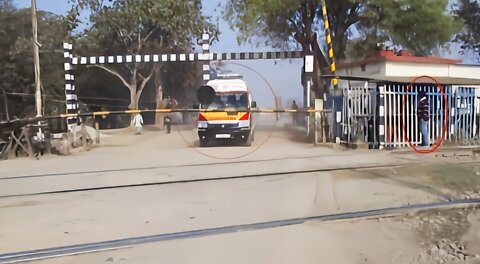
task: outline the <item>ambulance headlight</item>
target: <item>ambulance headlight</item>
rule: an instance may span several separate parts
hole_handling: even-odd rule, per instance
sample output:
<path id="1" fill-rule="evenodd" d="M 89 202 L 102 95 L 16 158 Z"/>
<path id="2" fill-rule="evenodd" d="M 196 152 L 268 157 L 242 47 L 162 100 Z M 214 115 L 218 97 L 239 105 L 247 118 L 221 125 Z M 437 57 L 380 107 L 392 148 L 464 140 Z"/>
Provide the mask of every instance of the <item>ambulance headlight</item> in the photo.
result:
<path id="1" fill-rule="evenodd" d="M 208 127 L 208 123 L 207 122 L 203 122 L 198 124 L 198 128 L 207 128 Z"/>

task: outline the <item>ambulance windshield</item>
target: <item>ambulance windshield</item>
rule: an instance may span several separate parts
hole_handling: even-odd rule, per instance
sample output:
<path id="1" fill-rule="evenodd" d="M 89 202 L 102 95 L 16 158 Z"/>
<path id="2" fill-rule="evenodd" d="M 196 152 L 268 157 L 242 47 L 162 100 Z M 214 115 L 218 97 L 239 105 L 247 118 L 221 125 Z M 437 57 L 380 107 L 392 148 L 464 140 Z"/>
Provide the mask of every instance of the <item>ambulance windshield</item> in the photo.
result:
<path id="1" fill-rule="evenodd" d="M 214 100 L 211 104 L 207 106 L 207 110 L 221 110 L 246 111 L 248 108 L 248 104 L 247 93 L 217 93 Z"/>

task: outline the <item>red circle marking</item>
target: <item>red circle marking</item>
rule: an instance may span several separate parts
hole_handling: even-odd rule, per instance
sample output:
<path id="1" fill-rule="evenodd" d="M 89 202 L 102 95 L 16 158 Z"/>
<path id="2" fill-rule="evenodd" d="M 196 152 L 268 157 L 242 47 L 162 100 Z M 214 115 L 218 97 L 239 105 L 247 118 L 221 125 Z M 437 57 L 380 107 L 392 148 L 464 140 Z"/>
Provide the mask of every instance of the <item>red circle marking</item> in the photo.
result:
<path id="1" fill-rule="evenodd" d="M 402 129 L 409 147 L 413 149 L 416 153 L 423 154 L 428 154 L 432 153 L 438 149 L 445 138 L 445 135 L 448 127 L 449 113 L 448 103 L 448 99 L 445 93 L 443 85 L 440 85 L 435 78 L 429 76 L 423 75 L 425 76 L 420 76 L 415 78 L 407 87 L 405 94 L 403 96 L 402 107 L 400 115 L 402 117 L 401 119 Z M 406 132 L 404 118 L 403 120 L 402 113 L 404 112 L 405 108 L 406 97 L 408 93 L 412 88 L 412 84 L 422 78 L 424 78 L 432 80 L 440 91 L 442 96 L 444 100 L 445 110 L 445 117 L 441 135 L 436 139 L 434 144 L 431 149 L 424 150 L 420 150 L 415 147 L 408 136 Z"/>

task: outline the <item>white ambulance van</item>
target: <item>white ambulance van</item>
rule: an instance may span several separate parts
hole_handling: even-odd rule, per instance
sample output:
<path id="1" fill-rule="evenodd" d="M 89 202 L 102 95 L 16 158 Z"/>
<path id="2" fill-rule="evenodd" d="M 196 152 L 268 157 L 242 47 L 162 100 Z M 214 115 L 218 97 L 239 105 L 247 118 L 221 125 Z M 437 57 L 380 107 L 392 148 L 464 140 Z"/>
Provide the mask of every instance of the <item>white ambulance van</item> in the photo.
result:
<path id="1" fill-rule="evenodd" d="M 256 107 L 256 102 L 252 101 L 251 95 L 242 76 L 237 74 L 219 74 L 216 79 L 208 81 L 207 85 L 213 88 L 215 92 L 215 96 L 211 103 L 207 105 L 200 104 L 198 118 L 198 133 L 200 145 L 202 147 L 206 146 L 211 142 L 222 140 L 234 141 L 242 143 L 247 146 L 251 146 L 251 143 L 254 139 L 254 127 L 253 116 L 251 110 Z"/>

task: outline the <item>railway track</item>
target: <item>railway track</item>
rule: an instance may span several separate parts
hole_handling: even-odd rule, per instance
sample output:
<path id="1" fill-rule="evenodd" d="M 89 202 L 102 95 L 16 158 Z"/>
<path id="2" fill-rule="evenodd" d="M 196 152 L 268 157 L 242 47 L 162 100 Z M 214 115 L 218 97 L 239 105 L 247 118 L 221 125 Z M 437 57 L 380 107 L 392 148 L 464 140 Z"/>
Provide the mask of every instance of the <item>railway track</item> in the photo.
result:
<path id="1" fill-rule="evenodd" d="M 351 170 L 382 169 L 400 167 L 408 164 L 400 164 L 396 163 L 394 164 L 374 165 L 352 166 L 329 168 L 310 169 L 304 170 L 298 170 L 275 172 L 252 174 L 235 175 L 231 176 L 207 177 L 192 179 L 148 182 L 144 183 L 123 184 L 119 185 L 96 186 L 92 187 L 67 189 L 47 191 L 27 193 L 18 194 L 0 195 L 0 199 L 9 198 L 45 195 L 61 194 L 107 190 L 116 189 L 135 188 L 151 186 L 155 186 L 179 184 L 183 184 L 214 181 L 231 180 L 256 178 L 271 177 L 276 176 L 297 174 L 298 175 L 322 172 L 327 172 Z M 455 164 L 478 164 L 478 161 L 463 161 L 461 162 L 455 162 Z M 415 166 L 417 163 L 410 163 L 407 165 Z M 120 171 L 124 170 L 108 170 L 108 172 Z M 125 169 L 129 171 L 134 169 Z M 84 172 L 87 173 L 95 173 L 93 172 Z"/>
<path id="2" fill-rule="evenodd" d="M 392 168 L 401 166 L 405 164 L 389 164 L 385 165 L 370 165 L 358 166 L 314 169 L 302 170 L 297 170 L 267 173 L 249 174 L 228 176 L 212 177 L 208 177 L 193 179 L 162 181 L 128 184 L 99 186 L 84 188 L 79 188 L 56 190 L 39 192 L 5 195 L 0 196 L 0 199 L 8 198 L 32 196 L 44 195 L 61 194 L 82 192 L 107 190 L 116 189 L 134 188 L 150 186 L 155 186 L 179 184 L 184 184 L 202 182 L 230 180 L 245 179 L 269 177 L 294 174 L 297 175 L 307 174 L 319 172 L 328 172 L 350 170 L 377 169 Z"/>
<path id="3" fill-rule="evenodd" d="M 343 156 L 341 157 L 355 156 L 359 154 L 346 155 L 344 154 L 336 154 L 334 155 L 312 156 L 289 157 L 287 158 L 280 158 L 264 159 L 241 161 L 231 161 L 227 162 L 207 163 L 186 164 L 176 165 L 154 166 L 128 168 L 118 169 L 92 170 L 73 172 L 50 173 L 44 174 L 22 175 L 14 176 L 0 177 L 0 181 L 4 180 L 21 179 L 51 177 L 61 177 L 73 175 L 104 173 L 115 172 L 136 171 L 173 168 L 191 167 L 204 166 L 213 166 L 228 165 L 257 163 L 264 162 L 274 161 L 291 160 L 308 159 L 323 158 L 336 157 Z"/>
<path id="4" fill-rule="evenodd" d="M 136 167 L 132 168 L 112 169 L 96 170 L 92 170 L 72 172 L 48 173 L 43 174 L 21 175 L 14 176 L 0 177 L 0 181 L 5 180 L 25 179 L 32 178 L 64 177 L 72 175 L 92 174 L 101 173 L 119 172 L 134 171 L 142 171 L 159 169 L 178 168 L 190 167 L 207 166 L 220 166 L 225 165 L 246 164 L 266 162 L 275 161 L 290 160 L 311 159 L 328 158 L 337 157 L 345 157 L 345 158 L 358 156 L 358 153 L 353 153 L 351 154 L 337 154 L 317 156 L 308 156 L 290 157 L 280 158 L 262 159 L 239 161 L 218 162 L 214 163 L 206 163 L 184 164 L 173 165 L 157 166 Z M 411 151 L 392 151 L 393 154 L 411 154 Z M 459 150 L 454 150 L 454 152 L 466 152 L 471 154 L 471 149 Z M 450 151 L 451 152 L 453 150 L 440 150 L 442 153 Z M 469 162 L 457 162 L 460 163 L 471 163 Z"/>
<path id="5" fill-rule="evenodd" d="M 343 220 L 350 220 L 364 218 L 370 219 L 397 216 L 409 212 L 428 210 L 443 210 L 457 208 L 480 207 L 480 199 L 464 200 L 460 200 L 446 201 L 422 204 L 416 204 L 398 207 L 394 207 L 344 213 L 327 215 L 323 215 L 300 218 L 279 220 L 263 222 L 210 228 L 152 235 L 97 242 L 34 250 L 0 254 L 0 263 L 16 263 L 68 256 L 128 248 L 150 243 L 182 239 L 210 236 L 240 232 L 251 231 L 303 224 L 304 223 L 313 221 L 322 222 L 329 222 Z"/>

